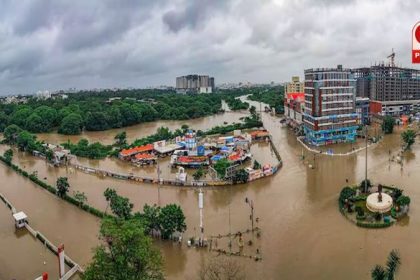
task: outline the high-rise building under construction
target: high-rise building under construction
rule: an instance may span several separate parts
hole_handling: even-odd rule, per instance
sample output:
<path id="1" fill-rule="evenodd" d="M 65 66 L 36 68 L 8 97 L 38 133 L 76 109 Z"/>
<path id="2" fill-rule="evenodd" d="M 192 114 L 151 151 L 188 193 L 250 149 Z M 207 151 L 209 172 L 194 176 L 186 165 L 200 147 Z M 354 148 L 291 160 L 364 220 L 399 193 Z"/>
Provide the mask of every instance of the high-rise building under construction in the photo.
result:
<path id="1" fill-rule="evenodd" d="M 394 65 L 393 56 L 392 61 L 388 64 L 383 63 L 369 67 L 358 68 L 351 70 L 356 80 L 356 92 L 358 97 L 368 97 L 371 101 L 371 114 L 389 115 L 398 116 L 420 111 L 420 70 L 407 68 L 398 67 Z"/>

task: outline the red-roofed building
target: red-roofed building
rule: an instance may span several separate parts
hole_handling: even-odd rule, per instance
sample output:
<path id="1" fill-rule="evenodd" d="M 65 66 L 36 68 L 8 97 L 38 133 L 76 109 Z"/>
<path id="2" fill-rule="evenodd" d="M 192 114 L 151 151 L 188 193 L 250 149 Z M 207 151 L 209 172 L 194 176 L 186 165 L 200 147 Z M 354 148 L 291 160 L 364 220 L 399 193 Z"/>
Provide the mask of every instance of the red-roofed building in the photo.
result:
<path id="1" fill-rule="evenodd" d="M 154 149 L 154 145 L 152 144 L 146 144 L 148 145 L 138 146 L 133 148 L 121 150 L 119 154 L 119 158 L 125 160 L 129 160 L 133 158 L 136 155 L 140 153 L 145 153 L 152 152 Z"/>
<path id="2" fill-rule="evenodd" d="M 290 120 L 290 124 L 293 126 L 299 126 L 303 123 L 303 119 L 302 116 L 304 112 L 304 110 L 305 94 L 302 92 L 292 92 L 294 93 L 290 93 L 286 94 L 286 97 L 284 105 L 284 114 L 287 119 Z"/>

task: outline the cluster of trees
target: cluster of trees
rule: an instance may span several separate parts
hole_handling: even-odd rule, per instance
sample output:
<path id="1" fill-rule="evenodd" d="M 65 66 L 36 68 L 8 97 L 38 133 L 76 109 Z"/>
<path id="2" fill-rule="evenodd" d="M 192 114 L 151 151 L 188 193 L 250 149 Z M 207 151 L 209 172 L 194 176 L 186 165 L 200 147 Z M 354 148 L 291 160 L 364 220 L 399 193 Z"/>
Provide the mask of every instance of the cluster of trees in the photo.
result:
<path id="1" fill-rule="evenodd" d="M 35 135 L 27 131 L 22 129 L 16 125 L 11 125 L 6 127 L 3 134 L 5 142 L 11 145 L 15 145 L 22 151 L 26 151 L 31 152 L 35 150 L 46 154 L 47 150 L 42 144 L 42 142 L 37 141 Z"/>
<path id="2" fill-rule="evenodd" d="M 152 279 L 157 280 L 164 279 L 162 267 L 162 257 L 159 251 L 152 245 L 152 241 L 149 236 L 152 231 L 157 231 L 161 232 L 163 238 L 169 238 L 176 231 L 182 232 L 186 230 L 185 217 L 182 210 L 178 205 L 170 204 L 162 208 L 155 205 L 151 206 L 145 205 L 143 213 L 132 213 L 133 204 L 128 199 L 117 194 L 114 189 L 109 188 L 103 193 L 114 216 L 112 217 L 107 216 L 102 220 L 99 237 L 102 242 L 94 251 L 94 255 L 83 276 L 84 280 L 103 279 Z"/>
<path id="3" fill-rule="evenodd" d="M 107 157 L 111 152 L 113 148 L 111 145 L 104 145 L 98 142 L 91 143 L 86 139 L 82 139 L 76 144 L 74 144 L 69 141 L 65 143 L 61 143 L 63 147 L 70 150 L 72 154 L 77 156 L 90 158 L 91 159 L 101 159 Z"/>
<path id="4" fill-rule="evenodd" d="M 141 219 L 145 233 L 150 234 L 153 232 L 159 232 L 164 239 L 168 239 L 176 232 L 183 232 L 186 230 L 185 217 L 181 208 L 181 207 L 175 204 L 169 204 L 163 207 L 158 206 L 156 205 L 150 206 L 146 204 L 143 209 L 143 213 L 139 212 L 132 214 L 133 204 L 128 200 L 130 199 L 118 195 L 115 189 L 107 188 L 103 194 L 108 202 L 112 212 L 117 218 L 127 220 L 134 218 Z"/>
<path id="5" fill-rule="evenodd" d="M 249 107 L 249 103 L 241 101 L 239 98 L 235 98 L 235 96 L 230 95 L 226 95 L 224 98 L 225 101 L 228 105 L 231 110 L 239 110 L 248 109 Z"/>
<path id="6" fill-rule="evenodd" d="M 179 95 L 170 91 L 148 90 L 123 90 L 114 92 L 105 90 L 101 92 L 82 92 L 69 94 L 67 99 L 56 99 L 40 100 L 34 97 L 30 98 L 26 104 L 0 104 L 0 132 L 10 125 L 14 124 L 33 133 L 47 132 L 57 128 L 59 133 L 66 134 L 80 134 L 83 129 L 94 131 L 100 131 L 112 128 L 118 128 L 159 119 L 190 119 L 218 113 L 221 109 L 222 95 Z"/>
<path id="7" fill-rule="evenodd" d="M 275 109 L 276 113 L 284 113 L 284 87 L 282 86 L 277 86 L 273 87 L 268 87 L 263 89 L 261 88 L 253 88 L 251 94 L 248 98 L 251 100 L 265 103 L 269 105 L 270 107 Z"/>

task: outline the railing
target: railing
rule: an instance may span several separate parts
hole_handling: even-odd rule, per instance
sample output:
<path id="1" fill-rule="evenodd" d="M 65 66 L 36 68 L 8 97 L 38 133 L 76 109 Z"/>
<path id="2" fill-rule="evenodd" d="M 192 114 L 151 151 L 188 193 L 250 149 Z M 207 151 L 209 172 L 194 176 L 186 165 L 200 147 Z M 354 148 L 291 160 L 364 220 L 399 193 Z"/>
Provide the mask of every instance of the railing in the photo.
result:
<path id="1" fill-rule="evenodd" d="M 25 222 L 25 227 L 32 236 L 39 240 L 52 252 L 56 255 L 58 255 L 58 248 L 50 241 L 40 232 L 34 229 L 26 223 Z M 59 280 L 64 279 L 68 279 L 72 276 L 79 271 L 79 272 L 83 273 L 84 271 L 81 266 L 80 266 L 68 256 L 64 254 L 65 263 L 72 268 Z M 16 209 L 11 203 L 4 195 L 0 193 L 0 198 L 6 205 L 11 211 L 13 215 L 14 214 L 16 213 Z"/>

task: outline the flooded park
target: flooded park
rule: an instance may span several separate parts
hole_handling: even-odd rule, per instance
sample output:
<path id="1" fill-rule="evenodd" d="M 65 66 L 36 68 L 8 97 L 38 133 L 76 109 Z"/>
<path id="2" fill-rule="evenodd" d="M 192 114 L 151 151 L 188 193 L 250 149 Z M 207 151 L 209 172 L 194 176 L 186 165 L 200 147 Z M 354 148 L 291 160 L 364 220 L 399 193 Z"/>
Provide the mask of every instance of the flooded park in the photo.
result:
<path id="1" fill-rule="evenodd" d="M 403 165 L 390 161 L 390 156 L 401 150 L 400 128 L 368 149 L 368 176 L 373 182 L 399 185 L 412 200 L 409 216 L 388 229 L 369 229 L 359 228 L 345 219 L 338 210 L 337 199 L 340 191 L 345 183 L 358 183 L 364 179 L 365 167 L 365 151 L 343 156 L 330 156 L 312 153 L 303 148 L 292 131 L 280 124 L 278 117 L 263 113 L 262 117 L 264 126 L 271 134 L 273 143 L 282 157 L 283 166 L 277 174 L 249 183 L 231 186 L 204 188 L 204 232 L 207 237 L 247 230 L 251 227 L 249 206 L 244 200 L 252 200 L 261 233 L 254 247 L 259 249 L 262 259 L 259 263 L 252 259 L 236 257 L 249 279 L 369 279 L 373 265 L 384 263 L 391 249 L 398 249 L 403 262 L 398 276 L 402 279 L 412 279 L 420 275 L 420 241 L 420 209 L 417 202 L 420 198 L 420 162 L 417 155 L 420 151 L 420 144 L 414 144 L 411 151 L 404 153 Z M 45 234 L 54 244 L 65 243 L 66 254 L 85 267 L 93 255 L 92 249 L 98 244 L 99 219 L 54 196 L 0 163 L 0 192 L 10 200 L 19 210 L 25 211 L 32 226 Z M 104 211 L 108 208 L 103 194 L 106 188 L 113 187 L 121 195 L 129 198 L 134 205 L 134 210 L 141 210 L 145 204 L 158 204 L 179 203 L 184 211 L 188 228 L 184 236 L 195 236 L 199 230 L 198 192 L 196 188 L 190 187 L 162 186 L 95 176 L 71 168 L 50 166 L 43 160 L 21 152 L 15 152 L 14 163 L 31 173 L 36 172 L 38 176 L 53 186 L 59 176 L 69 177 L 70 193 L 76 191 L 85 192 L 89 205 Z M 48 271 L 51 276 L 57 275 L 57 258 L 47 251 L 42 244 L 25 233 L 16 233 L 8 210 L 4 205 L 0 205 L 1 238 L 0 279 L 23 279 L 38 277 L 42 271 Z M 158 127 L 164 126 L 175 129 L 186 123 L 193 129 L 205 129 L 239 120 L 247 112 L 226 112 L 218 115 L 187 121 L 161 121 L 142 124 L 126 128 L 99 132 L 86 132 L 79 136 L 70 137 L 53 133 L 39 135 L 39 139 L 52 143 L 59 144 L 68 140 L 75 142 L 81 138 L 111 144 L 117 132 L 126 131 L 128 141 L 154 133 Z M 197 279 L 199 269 L 206 259 L 216 254 L 204 249 L 191 248 L 168 241 L 155 241 L 164 258 L 165 275 L 167 279 Z M 138 172 L 153 173 L 152 169 L 138 169 L 117 160 L 108 158 L 104 160 L 83 160 L 86 165 L 113 169 L 128 173 Z M 253 151 L 255 158 L 262 162 L 273 156 L 266 143 L 260 143 Z M 1 145 L 0 154 L 9 147 Z"/>

